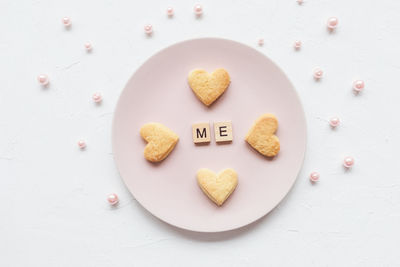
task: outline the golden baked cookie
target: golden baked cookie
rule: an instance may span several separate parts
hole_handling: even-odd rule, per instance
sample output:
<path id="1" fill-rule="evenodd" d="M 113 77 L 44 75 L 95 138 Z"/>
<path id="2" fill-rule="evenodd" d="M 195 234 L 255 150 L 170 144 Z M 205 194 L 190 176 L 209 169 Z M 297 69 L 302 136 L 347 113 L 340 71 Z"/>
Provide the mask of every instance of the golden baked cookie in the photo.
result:
<path id="1" fill-rule="evenodd" d="M 220 207 L 225 201 L 232 193 L 235 189 L 238 183 L 237 173 L 232 169 L 226 169 L 217 174 L 212 171 L 208 169 L 203 168 L 197 171 L 197 180 L 200 187 L 205 194 L 215 203 Z"/>
<path id="2" fill-rule="evenodd" d="M 280 149 L 280 143 L 278 137 L 274 134 L 278 127 L 278 121 L 276 117 L 272 114 L 266 114 L 262 115 L 256 120 L 254 124 L 246 135 L 245 140 L 256 150 L 263 155 L 268 157 L 272 157 L 277 155 Z"/>
<path id="3" fill-rule="evenodd" d="M 228 87 L 230 83 L 230 77 L 227 71 L 223 68 L 219 68 L 210 74 L 204 70 L 200 69 L 193 70 L 189 73 L 188 80 L 190 86 L 197 97 L 207 106 L 209 106 L 223 94 Z"/>
<path id="4" fill-rule="evenodd" d="M 147 123 L 141 127 L 140 132 L 142 138 L 148 142 L 144 150 L 144 157 L 149 161 L 153 162 L 157 162 L 161 161 L 166 158 L 169 154 L 174 148 L 179 139 L 178 135 L 171 130 L 165 126 L 159 123 Z"/>

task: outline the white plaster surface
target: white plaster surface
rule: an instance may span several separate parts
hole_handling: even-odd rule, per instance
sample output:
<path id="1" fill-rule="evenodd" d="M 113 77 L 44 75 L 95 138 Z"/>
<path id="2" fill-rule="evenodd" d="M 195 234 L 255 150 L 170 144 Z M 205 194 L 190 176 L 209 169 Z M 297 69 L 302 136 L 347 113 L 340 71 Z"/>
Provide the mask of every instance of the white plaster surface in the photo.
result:
<path id="1" fill-rule="evenodd" d="M 307 0 L 300 6 L 293 0 L 223 0 L 219 1 L 203 0 L 204 16 L 200 19 L 194 19 L 193 8 L 196 2 L 171 0 L 125 1 L 98 0 L 94 1 L 0 0 L 0 266 L 302 266 L 400 266 L 399 248 L 400 236 L 400 166 L 399 162 L 400 134 L 399 114 L 400 40 L 400 0 Z M 149 57 L 159 50 L 176 42 L 196 37 L 224 37 L 252 45 L 273 59 L 286 73 L 295 85 L 303 102 L 308 122 L 309 140 L 304 166 L 292 191 L 273 212 L 256 223 L 236 231 L 217 234 L 200 234 L 179 230 L 163 223 L 145 211 L 132 197 L 123 184 L 116 169 L 111 151 L 111 126 L 113 111 L 122 88 L 134 71 Z M 351 90 L 352 81 L 358 78 L 365 80 L 367 89 L 356 97 Z M 111 209 L 104 199 L 110 192 L 119 194 L 121 201 L 119 208 Z M 336 15 L 340 22 L 336 32 L 329 34 L 326 29 L 326 19 Z M 47 72 L 51 80 L 49 88 L 43 89 L 37 84 L 36 75 Z M 341 167 L 344 155 L 353 155 L 356 161 L 354 168 L 347 172 Z M 327 120 L 334 115 L 341 117 L 342 124 L 335 132 L 329 128 Z M 318 65 L 326 72 L 320 83 L 313 80 L 311 71 Z M 311 171 L 320 171 L 322 180 L 313 187 L 307 178 Z M 91 94 L 97 91 L 103 92 L 104 102 L 98 107 L 91 101 Z M 152 22 L 155 31 L 152 38 L 144 37 L 143 25 Z M 72 28 L 67 32 L 61 23 L 62 16 L 71 16 Z M 80 137 L 87 140 L 87 149 L 81 152 L 75 144 Z M 303 42 L 302 50 L 295 52 L 292 45 L 297 38 Z M 176 16 L 169 20 L 166 15 L 167 6 L 174 7 Z M 85 41 L 93 42 L 93 51 L 89 55 L 84 48 Z M 256 46 L 259 38 L 266 39 L 263 47 Z"/>

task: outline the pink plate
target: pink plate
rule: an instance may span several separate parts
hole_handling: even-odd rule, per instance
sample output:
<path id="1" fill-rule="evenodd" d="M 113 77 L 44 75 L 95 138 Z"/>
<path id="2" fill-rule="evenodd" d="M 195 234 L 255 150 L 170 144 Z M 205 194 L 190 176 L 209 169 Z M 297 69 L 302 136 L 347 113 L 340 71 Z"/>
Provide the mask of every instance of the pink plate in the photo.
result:
<path id="1" fill-rule="evenodd" d="M 155 54 L 138 69 L 127 84 L 121 95 L 115 111 L 113 126 L 113 149 L 116 163 L 122 178 L 133 195 L 147 210 L 160 219 L 172 225 L 189 230 L 203 232 L 217 232 L 235 229 L 251 223 L 270 212 L 286 195 L 294 183 L 303 162 L 306 143 L 306 125 L 304 113 L 298 95 L 287 77 L 271 60 L 256 50 L 243 44 L 225 39 L 205 38 L 186 41 L 173 45 Z M 196 97 L 188 85 L 187 76 L 190 71 L 197 68 L 202 68 L 210 72 L 219 67 L 225 68 L 231 76 L 231 84 L 225 93 L 208 109 Z M 180 136 L 179 142 L 168 158 L 158 164 L 148 163 L 142 155 L 145 144 L 139 133 L 140 126 L 148 122 L 159 122 L 167 126 Z M 277 157 L 271 160 L 265 158 L 253 150 L 244 140 L 245 135 L 255 120 L 263 113 L 274 113 L 280 122 L 277 134 L 281 143 L 281 150 Z M 206 197 L 198 186 L 195 176 L 198 169 L 206 167 L 217 172 L 228 167 L 235 169 L 238 174 L 239 184 L 234 192 L 222 207 L 218 207 Z M 193 145 L 191 125 L 200 122 L 208 122 L 212 122 L 232 120 L 233 130 L 233 142 L 229 144 L 216 144 L 213 136 L 210 144 L 201 146 Z"/>

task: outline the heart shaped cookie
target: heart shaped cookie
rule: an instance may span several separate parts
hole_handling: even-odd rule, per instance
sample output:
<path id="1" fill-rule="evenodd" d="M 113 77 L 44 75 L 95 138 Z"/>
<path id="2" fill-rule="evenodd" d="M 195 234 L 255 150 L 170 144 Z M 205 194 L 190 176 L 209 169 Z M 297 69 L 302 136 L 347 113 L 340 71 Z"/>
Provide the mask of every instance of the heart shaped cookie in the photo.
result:
<path id="1" fill-rule="evenodd" d="M 212 74 L 210 74 L 204 70 L 198 69 L 194 70 L 189 73 L 188 80 L 189 84 L 193 91 L 200 100 L 207 106 L 209 106 L 223 94 L 228 87 L 230 83 L 230 77 L 227 71 L 223 67 L 215 70 Z"/>
<path id="2" fill-rule="evenodd" d="M 276 117 L 272 114 L 263 114 L 256 120 L 254 124 L 246 135 L 245 140 L 256 150 L 263 155 L 268 157 L 272 157 L 278 154 L 280 147 L 280 143 L 278 137 L 274 134 L 278 127 L 278 121 Z"/>
<path id="3" fill-rule="evenodd" d="M 153 162 L 157 162 L 161 161 L 166 158 L 169 154 L 174 148 L 179 139 L 178 135 L 176 134 L 165 126 L 159 123 L 147 123 L 141 127 L 140 132 L 142 138 L 148 142 L 144 150 L 144 157 L 149 161 Z"/>
<path id="4" fill-rule="evenodd" d="M 232 169 L 226 169 L 217 174 L 212 171 L 204 168 L 197 171 L 197 180 L 200 187 L 205 194 L 215 203 L 220 207 L 225 201 L 232 193 L 235 189 L 238 183 L 237 173 Z"/>

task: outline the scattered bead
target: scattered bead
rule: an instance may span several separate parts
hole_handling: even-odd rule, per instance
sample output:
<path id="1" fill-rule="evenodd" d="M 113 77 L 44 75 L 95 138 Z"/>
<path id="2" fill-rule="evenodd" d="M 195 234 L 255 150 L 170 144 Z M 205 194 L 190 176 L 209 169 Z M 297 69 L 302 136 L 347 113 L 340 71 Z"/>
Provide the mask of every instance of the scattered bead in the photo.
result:
<path id="1" fill-rule="evenodd" d="M 344 167 L 349 168 L 353 166 L 354 164 L 354 158 L 353 158 L 349 156 L 344 158 L 344 162 L 343 163 Z"/>
<path id="2" fill-rule="evenodd" d="M 353 90 L 357 92 L 361 92 L 364 89 L 365 85 L 364 81 L 360 80 L 357 80 L 353 82 Z"/>
<path id="3" fill-rule="evenodd" d="M 79 145 L 77 146 L 81 149 L 84 149 L 86 146 L 86 142 L 83 140 L 79 140 L 77 144 Z"/>
<path id="4" fill-rule="evenodd" d="M 203 12 L 203 8 L 200 4 L 196 4 L 194 8 L 194 11 L 197 16 L 201 16 Z"/>
<path id="5" fill-rule="evenodd" d="M 317 68 L 315 69 L 314 70 L 314 78 L 318 80 L 322 78 L 323 74 L 323 73 L 322 69 L 318 68 Z"/>
<path id="6" fill-rule="evenodd" d="M 68 17 L 63 17 L 62 22 L 63 23 L 65 27 L 67 27 L 71 26 L 71 19 Z"/>
<path id="7" fill-rule="evenodd" d="M 102 101 L 102 96 L 101 94 L 97 92 L 98 93 L 94 93 L 92 97 L 94 102 L 98 103 Z"/>
<path id="8" fill-rule="evenodd" d="M 168 7 L 167 10 L 167 15 L 168 17 L 172 17 L 174 15 L 174 11 L 172 7 Z"/>
<path id="9" fill-rule="evenodd" d="M 84 44 L 84 46 L 88 52 L 92 50 L 92 48 L 93 48 L 91 43 L 87 42 Z"/>
<path id="10" fill-rule="evenodd" d="M 264 44 L 264 39 L 260 38 L 258 41 L 258 45 L 261 46 L 265 45 Z"/>
<path id="11" fill-rule="evenodd" d="M 329 122 L 330 126 L 334 128 L 337 127 L 340 123 L 340 121 L 338 117 L 334 117 L 332 118 L 331 118 Z"/>
<path id="12" fill-rule="evenodd" d="M 115 205 L 116 205 L 119 201 L 117 194 L 113 193 L 109 195 L 108 194 L 107 201 L 110 203 L 108 204 Z"/>
<path id="13" fill-rule="evenodd" d="M 48 75 L 44 74 L 39 74 L 41 75 L 38 75 L 37 79 L 39 83 L 43 86 L 44 86 L 48 85 L 49 81 Z"/>
<path id="14" fill-rule="evenodd" d="M 297 0 L 297 2 L 299 5 L 303 4 L 303 0 Z"/>
<path id="15" fill-rule="evenodd" d="M 327 22 L 327 25 L 328 29 L 333 30 L 337 27 L 338 23 L 338 19 L 335 17 L 330 17 Z"/>
<path id="16" fill-rule="evenodd" d="M 313 172 L 311 173 L 309 179 L 310 177 L 311 182 L 317 182 L 319 180 L 320 176 L 321 175 L 317 172 Z"/>
<path id="17" fill-rule="evenodd" d="M 300 49 L 302 44 L 300 40 L 296 40 L 294 43 L 294 47 L 297 51 L 298 50 Z"/>
<path id="18" fill-rule="evenodd" d="M 151 35 L 153 32 L 153 28 L 151 24 L 147 24 L 146 26 L 145 24 L 144 30 L 147 35 Z"/>

